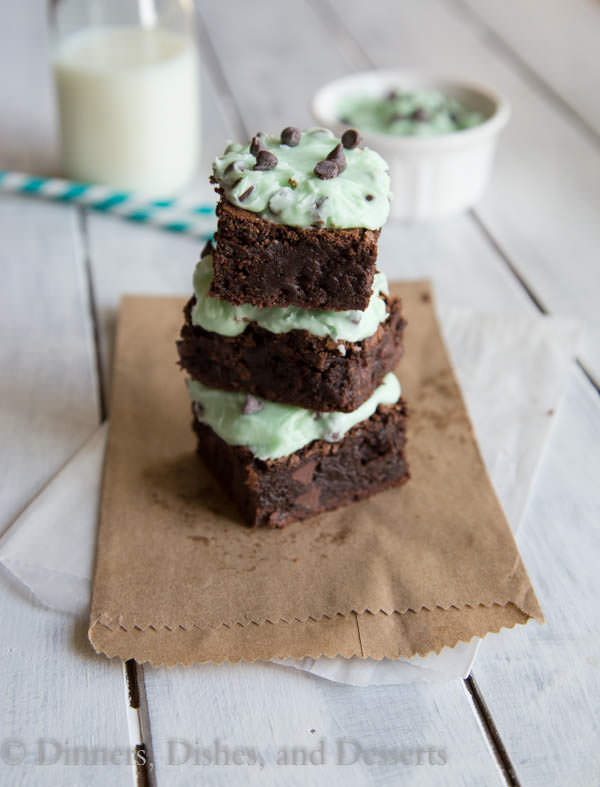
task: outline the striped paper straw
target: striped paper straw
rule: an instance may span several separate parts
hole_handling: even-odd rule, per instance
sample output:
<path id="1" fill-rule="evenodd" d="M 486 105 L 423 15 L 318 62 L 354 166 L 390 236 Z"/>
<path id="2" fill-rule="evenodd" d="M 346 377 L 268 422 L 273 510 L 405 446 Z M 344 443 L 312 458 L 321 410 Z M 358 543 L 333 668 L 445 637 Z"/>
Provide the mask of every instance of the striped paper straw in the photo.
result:
<path id="1" fill-rule="evenodd" d="M 174 199 L 152 200 L 144 199 L 132 192 L 114 190 L 107 186 L 69 181 L 64 179 L 39 177 L 21 173 L 0 170 L 0 192 L 28 195 L 77 204 L 85 208 L 115 215 L 128 220 L 153 226 L 169 231 L 193 235 L 206 240 L 212 237 L 215 227 L 215 207 L 211 204 L 195 204 Z"/>

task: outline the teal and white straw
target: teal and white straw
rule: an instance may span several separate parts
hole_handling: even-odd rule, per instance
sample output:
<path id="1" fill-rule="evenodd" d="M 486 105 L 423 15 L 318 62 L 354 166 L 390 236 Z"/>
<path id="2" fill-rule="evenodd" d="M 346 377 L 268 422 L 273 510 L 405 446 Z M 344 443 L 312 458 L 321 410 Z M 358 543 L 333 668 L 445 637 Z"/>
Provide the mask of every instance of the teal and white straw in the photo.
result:
<path id="1" fill-rule="evenodd" d="M 154 226 L 164 230 L 191 235 L 207 240 L 212 237 L 215 227 L 215 206 L 211 204 L 197 204 L 175 199 L 153 200 L 144 199 L 132 192 L 114 190 L 107 186 L 75 182 L 58 178 L 47 178 L 0 170 L 0 192 L 27 195 L 76 204 L 88 209 L 112 214 L 128 220 Z"/>

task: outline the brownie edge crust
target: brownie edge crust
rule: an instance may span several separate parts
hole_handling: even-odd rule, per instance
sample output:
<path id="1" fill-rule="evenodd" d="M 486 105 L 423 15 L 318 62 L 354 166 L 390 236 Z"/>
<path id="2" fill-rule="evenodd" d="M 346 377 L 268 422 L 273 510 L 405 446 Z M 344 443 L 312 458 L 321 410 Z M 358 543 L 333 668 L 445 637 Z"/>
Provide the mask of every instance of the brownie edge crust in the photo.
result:
<path id="1" fill-rule="evenodd" d="M 395 405 L 381 405 L 370 418 L 356 425 L 338 442 L 316 440 L 289 456 L 265 461 L 257 459 L 246 447 L 228 445 L 208 426 L 194 418 L 193 427 L 198 439 L 197 452 L 224 489 L 231 495 L 247 524 L 253 526 L 282 527 L 295 520 L 299 520 L 361 500 L 380 491 L 408 481 L 409 473 L 404 451 L 406 442 L 406 406 L 401 398 Z"/>
<path id="2" fill-rule="evenodd" d="M 259 307 L 292 305 L 308 309 L 347 310 L 364 310 L 369 302 L 376 263 L 379 230 L 356 229 L 300 228 L 280 224 L 229 204 L 222 197 L 217 206 L 218 228 L 215 236 L 216 248 L 213 252 L 214 277 L 210 293 L 236 304 L 250 303 Z"/>

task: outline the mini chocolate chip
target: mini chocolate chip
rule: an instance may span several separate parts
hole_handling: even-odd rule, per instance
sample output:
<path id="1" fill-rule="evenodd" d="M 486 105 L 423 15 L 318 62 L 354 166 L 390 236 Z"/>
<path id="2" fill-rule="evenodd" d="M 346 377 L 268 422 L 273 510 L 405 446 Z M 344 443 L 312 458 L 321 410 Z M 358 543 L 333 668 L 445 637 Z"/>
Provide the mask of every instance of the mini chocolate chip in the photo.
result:
<path id="1" fill-rule="evenodd" d="M 339 118 L 339 122 L 345 125 L 350 125 L 351 121 L 352 122 L 350 118 L 347 116 L 342 116 Z"/>
<path id="2" fill-rule="evenodd" d="M 243 408 L 243 415 L 256 414 L 264 409 L 264 403 L 252 395 L 248 394 L 245 401 Z"/>
<path id="3" fill-rule="evenodd" d="M 254 185 L 252 185 L 242 193 L 238 198 L 239 201 L 243 201 L 251 194 L 254 189 Z"/>
<path id="4" fill-rule="evenodd" d="M 252 139 L 250 146 L 250 152 L 253 156 L 257 157 L 260 151 L 266 149 L 265 143 L 263 141 L 261 133 L 257 133 Z"/>
<path id="5" fill-rule="evenodd" d="M 324 203 L 327 201 L 328 197 L 324 196 L 319 196 L 315 201 L 313 212 L 313 221 L 311 226 L 318 228 L 323 227 L 325 223 L 322 218 L 320 214 L 320 210 Z"/>
<path id="6" fill-rule="evenodd" d="M 253 168 L 253 170 L 260 171 L 264 171 L 274 169 L 278 163 L 277 157 L 271 152 L 265 149 L 259 151 L 256 157 L 256 163 Z"/>
<path id="7" fill-rule="evenodd" d="M 347 165 L 346 159 L 343 150 L 342 144 L 338 143 L 332 151 L 327 155 L 326 160 L 335 162 L 338 168 L 338 173 L 340 174 L 346 169 Z"/>
<path id="8" fill-rule="evenodd" d="M 292 197 L 289 189 L 281 188 L 269 198 L 268 205 L 269 210 L 275 215 L 279 215 L 283 209 L 289 206 L 292 200 Z"/>
<path id="9" fill-rule="evenodd" d="M 301 131 L 295 127 L 290 126 L 283 129 L 281 133 L 281 143 L 291 147 L 295 147 L 299 144 L 301 137 Z"/>
<path id="10" fill-rule="evenodd" d="M 331 179 L 337 177 L 339 173 L 338 167 L 335 162 L 328 160 L 323 160 L 318 162 L 314 168 L 314 173 L 321 179 Z"/>
<path id="11" fill-rule="evenodd" d="M 325 437 L 326 440 L 331 442 L 340 440 L 340 433 L 336 431 L 327 434 Z"/>
<path id="12" fill-rule="evenodd" d="M 366 194 L 365 197 L 366 201 L 371 201 L 374 199 L 374 195 L 370 194 Z"/>
<path id="13" fill-rule="evenodd" d="M 400 97 L 400 95 L 399 91 L 395 89 L 391 89 L 386 95 L 385 98 L 390 101 L 394 101 Z"/>
<path id="14" fill-rule="evenodd" d="M 361 321 L 363 316 L 363 312 L 356 310 L 352 310 L 347 313 L 348 320 L 354 324 L 358 325 Z"/>
<path id="15" fill-rule="evenodd" d="M 232 181 L 234 182 L 229 184 L 230 188 L 235 186 L 241 178 L 246 168 L 242 162 L 238 161 L 232 161 L 225 169 L 223 173 L 223 181 Z"/>
<path id="16" fill-rule="evenodd" d="M 428 120 L 428 114 L 424 108 L 419 108 L 414 110 L 411 115 L 411 119 L 416 121 L 423 122 Z"/>
<path id="17" fill-rule="evenodd" d="M 456 113 L 455 112 L 451 112 L 450 114 L 450 118 L 453 123 L 457 124 L 458 122 L 458 117 Z"/>
<path id="18" fill-rule="evenodd" d="M 344 148 L 349 149 L 353 149 L 357 147 L 362 141 L 358 131 L 354 129 L 347 129 L 343 134 L 341 138 Z"/>
<path id="19" fill-rule="evenodd" d="M 289 186 L 293 189 L 296 189 L 298 185 L 298 182 L 292 178 L 289 178 L 288 181 Z"/>

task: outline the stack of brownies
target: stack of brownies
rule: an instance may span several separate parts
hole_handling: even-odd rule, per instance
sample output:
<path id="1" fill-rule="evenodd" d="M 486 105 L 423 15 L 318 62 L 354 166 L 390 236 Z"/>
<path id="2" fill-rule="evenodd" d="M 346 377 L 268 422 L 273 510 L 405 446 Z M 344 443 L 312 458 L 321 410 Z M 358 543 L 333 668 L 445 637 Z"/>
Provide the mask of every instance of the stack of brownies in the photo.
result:
<path id="1" fill-rule="evenodd" d="M 194 297 L 188 302 L 178 347 L 181 365 L 187 372 L 199 455 L 236 502 L 247 523 L 275 527 L 353 502 L 409 479 L 404 455 L 406 412 L 397 378 L 392 374 L 402 352 L 403 321 L 400 300 L 388 297 L 386 276 L 376 270 L 378 235 L 389 214 L 389 177 L 386 163 L 377 153 L 362 146 L 358 133 L 350 129 L 340 139 L 324 128 L 301 130 L 288 126 L 279 137 L 257 134 L 248 145 L 230 144 L 213 165 L 213 181 L 220 196 L 217 234 L 204 250 L 194 273 Z"/>

